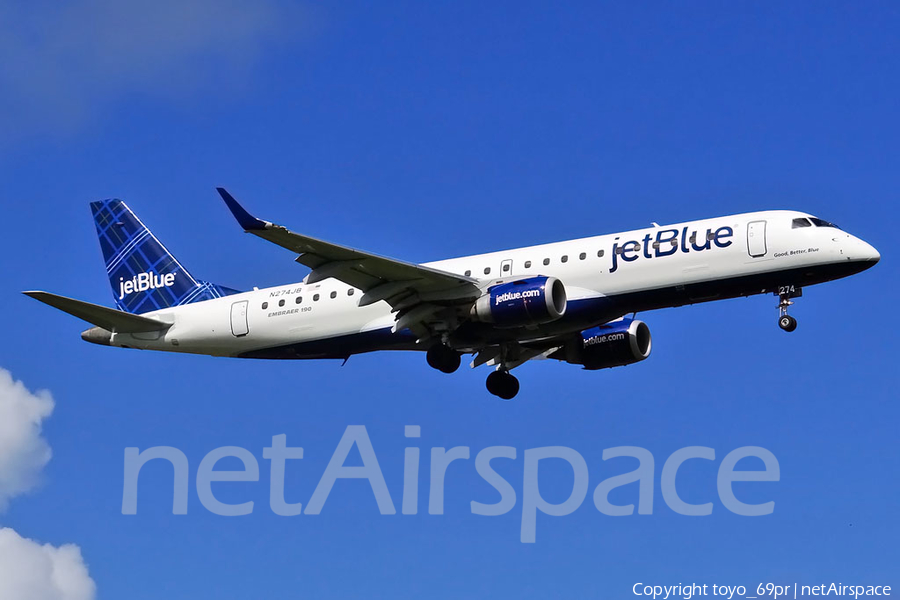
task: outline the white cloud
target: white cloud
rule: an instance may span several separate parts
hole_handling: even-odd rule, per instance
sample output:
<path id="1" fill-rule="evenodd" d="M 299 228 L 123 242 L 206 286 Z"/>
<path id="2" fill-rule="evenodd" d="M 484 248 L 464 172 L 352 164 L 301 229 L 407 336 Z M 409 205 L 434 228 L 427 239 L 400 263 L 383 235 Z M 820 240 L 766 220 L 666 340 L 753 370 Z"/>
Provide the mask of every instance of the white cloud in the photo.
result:
<path id="1" fill-rule="evenodd" d="M 50 393 L 44 390 L 32 393 L 20 382 L 14 380 L 9 372 L 0 367 L 0 511 L 5 510 L 11 498 L 31 490 L 38 482 L 41 471 L 51 458 L 51 450 L 47 442 L 42 436 L 42 421 L 53 413 L 54 403 Z"/>
<path id="2" fill-rule="evenodd" d="M 0 528 L 0 598 L 6 599 L 39 600 L 94 600 L 96 593 L 96 585 L 89 575 L 78 545 L 67 544 L 57 547 L 47 544 L 42 544 L 23 537 L 10 528 Z"/>
<path id="3" fill-rule="evenodd" d="M 268 42 L 292 29 L 298 12 L 293 6 L 271 0 L 98 0 L 0 2 L 0 131 L 0 135 L 54 132 L 77 129 L 90 117 L 129 94 L 164 96 L 183 93 L 204 84 L 228 85 L 241 75 Z"/>
<path id="4" fill-rule="evenodd" d="M 57 600 L 93 600 L 97 588 L 89 575 L 78 546 L 69 544 L 56 547 L 24 538 L 11 528 L 0 528 L 0 599 Z M 15 380 L 7 370 L 0 368 L 0 512 L 6 508 L 10 499 L 32 489 L 39 480 L 40 473 L 51 457 L 50 447 L 41 434 L 42 421 L 51 415 L 55 403 L 48 391 L 30 392 L 22 382 Z"/>

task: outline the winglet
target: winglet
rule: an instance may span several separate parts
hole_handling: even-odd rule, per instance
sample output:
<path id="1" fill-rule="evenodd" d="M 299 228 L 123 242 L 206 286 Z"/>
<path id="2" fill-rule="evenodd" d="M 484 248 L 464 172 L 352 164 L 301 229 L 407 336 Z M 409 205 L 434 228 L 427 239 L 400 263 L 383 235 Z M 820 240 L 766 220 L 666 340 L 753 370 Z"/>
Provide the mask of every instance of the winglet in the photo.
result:
<path id="1" fill-rule="evenodd" d="M 262 230 L 267 228 L 268 223 L 251 215 L 222 187 L 217 187 L 216 189 L 238 222 L 245 231 Z"/>

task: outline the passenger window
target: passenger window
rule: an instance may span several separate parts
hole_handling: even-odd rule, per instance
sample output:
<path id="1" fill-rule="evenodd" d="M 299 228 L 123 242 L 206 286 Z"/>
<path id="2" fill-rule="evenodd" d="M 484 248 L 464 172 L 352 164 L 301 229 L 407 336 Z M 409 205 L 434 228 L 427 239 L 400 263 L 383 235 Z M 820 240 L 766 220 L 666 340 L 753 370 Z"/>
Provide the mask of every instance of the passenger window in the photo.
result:
<path id="1" fill-rule="evenodd" d="M 524 266 L 525 269 L 531 268 L 532 263 L 529 259 L 529 261 L 525 261 Z"/>
<path id="2" fill-rule="evenodd" d="M 313 301 L 318 301 L 320 297 L 320 296 L 317 292 L 313 297 Z"/>
<path id="3" fill-rule="evenodd" d="M 543 265 L 545 265 L 545 266 L 550 264 L 550 260 L 549 258 L 545 258 L 544 260 L 543 258 Z"/>
<path id="4" fill-rule="evenodd" d="M 603 257 L 605 252 L 603 251 L 605 250 L 602 249 L 598 250 L 597 256 L 602 258 Z"/>
<path id="5" fill-rule="evenodd" d="M 707 233 L 707 237 L 706 235 L 708 241 L 714 241 L 716 237 L 716 235 L 715 233 L 710 231 L 710 232 Z"/>
<path id="6" fill-rule="evenodd" d="M 283 299 L 278 302 L 279 307 L 283 307 L 285 304 L 285 300 Z"/>
<path id="7" fill-rule="evenodd" d="M 568 261 L 568 257 L 567 255 L 563 255 L 561 258 L 561 262 L 564 263 L 565 263 Z"/>
<path id="8" fill-rule="evenodd" d="M 335 298 L 337 297 L 337 293 L 336 291 L 332 291 L 330 294 L 330 298 L 334 299 Z"/>
<path id="9" fill-rule="evenodd" d="M 502 270 L 504 273 L 510 271 L 510 265 L 511 264 L 507 263 L 503 265 Z"/>
<path id="10" fill-rule="evenodd" d="M 581 260 L 585 260 L 586 258 L 586 253 L 582 252 L 581 254 L 580 252 L 579 259 Z"/>
<path id="11" fill-rule="evenodd" d="M 491 270 L 491 267 L 486 267 L 484 270 L 484 274 L 486 275 L 490 274 Z"/>
<path id="12" fill-rule="evenodd" d="M 347 294 L 349 296 L 353 296 L 355 291 L 354 288 L 349 288 Z"/>
<path id="13" fill-rule="evenodd" d="M 268 302 L 263 302 L 262 305 L 262 309 L 264 310 L 268 308 Z"/>
<path id="14" fill-rule="evenodd" d="M 792 222 L 792 229 L 801 228 L 811 227 L 812 226 L 809 220 L 805 218 L 795 218 Z"/>
<path id="15" fill-rule="evenodd" d="M 466 276 L 471 276 L 471 270 L 466 270 L 464 274 Z"/>
<path id="16" fill-rule="evenodd" d="M 302 300 L 302 296 L 297 296 L 295 300 L 296 305 L 297 304 L 301 304 Z"/>

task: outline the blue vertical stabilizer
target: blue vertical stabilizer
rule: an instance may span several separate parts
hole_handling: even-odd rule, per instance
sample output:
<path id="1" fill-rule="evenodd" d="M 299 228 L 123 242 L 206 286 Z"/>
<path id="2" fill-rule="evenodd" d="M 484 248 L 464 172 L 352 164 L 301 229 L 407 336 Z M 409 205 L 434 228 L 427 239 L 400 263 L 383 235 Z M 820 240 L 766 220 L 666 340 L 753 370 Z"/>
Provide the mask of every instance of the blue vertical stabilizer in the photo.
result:
<path id="1" fill-rule="evenodd" d="M 237 293 L 237 290 L 195 279 L 126 205 L 123 201 L 114 199 L 91 203 L 91 208 L 114 297 L 119 308 L 124 311 L 137 314 L 179 305 L 202 301 Z"/>

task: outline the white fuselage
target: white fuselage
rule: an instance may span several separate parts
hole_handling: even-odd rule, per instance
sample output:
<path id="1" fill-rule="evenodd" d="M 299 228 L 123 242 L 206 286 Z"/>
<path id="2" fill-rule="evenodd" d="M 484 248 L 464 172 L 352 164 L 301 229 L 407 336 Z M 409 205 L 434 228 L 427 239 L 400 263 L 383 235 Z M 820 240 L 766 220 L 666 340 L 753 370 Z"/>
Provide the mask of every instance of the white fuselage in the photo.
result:
<path id="1" fill-rule="evenodd" d="M 777 286 L 814 284 L 860 272 L 880 258 L 873 246 L 832 226 L 795 226 L 793 221 L 810 215 L 792 211 L 765 211 L 703 220 L 424 263 L 431 267 L 484 280 L 485 288 L 499 281 L 540 275 L 553 276 L 564 282 L 571 310 L 558 322 L 537 330 L 521 330 L 519 339 L 580 330 L 635 311 L 745 295 L 777 292 Z M 116 346 L 226 356 L 253 356 L 279 358 L 305 358 L 341 356 L 378 349 L 409 349 L 408 337 L 389 333 L 396 319 L 387 302 L 358 306 L 361 292 L 333 278 L 314 284 L 292 283 L 147 313 L 173 325 L 162 334 L 114 334 L 110 342 Z M 283 355 L 258 354 L 268 348 L 299 348 Z M 368 339 L 362 346 L 355 340 Z"/>

